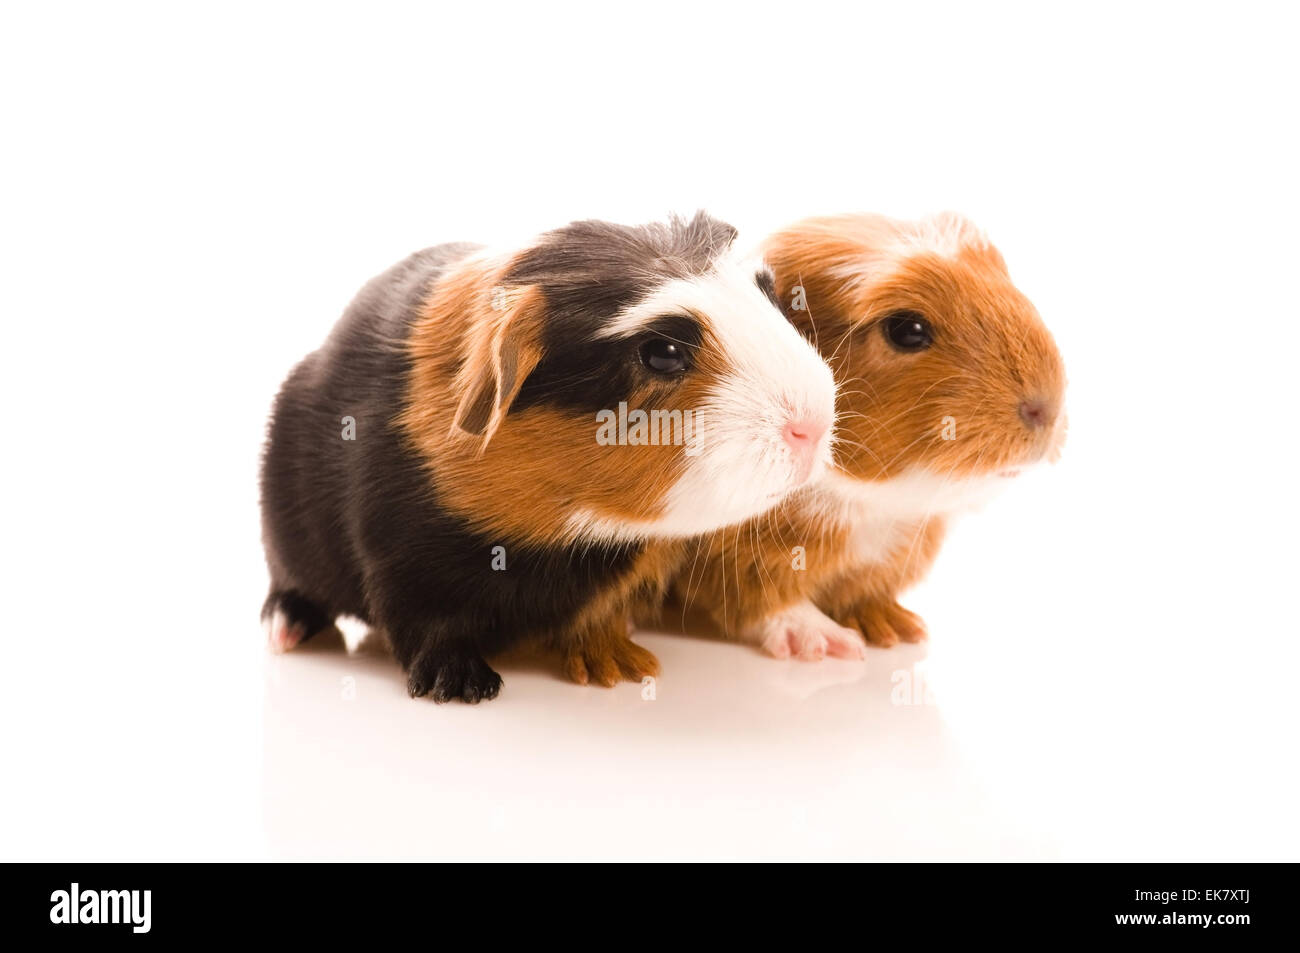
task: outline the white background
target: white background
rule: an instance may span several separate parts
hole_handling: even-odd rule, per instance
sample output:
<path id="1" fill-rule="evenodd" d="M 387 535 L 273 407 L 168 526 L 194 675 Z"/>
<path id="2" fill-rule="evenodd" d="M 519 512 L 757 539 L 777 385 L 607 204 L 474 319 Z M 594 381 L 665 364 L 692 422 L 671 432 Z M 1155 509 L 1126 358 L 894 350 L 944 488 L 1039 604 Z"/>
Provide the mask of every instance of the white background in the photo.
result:
<path id="1" fill-rule="evenodd" d="M 0 17 L 0 313 L 3 317 L 4 645 L 0 856 L 35 859 L 331 857 L 706 857 L 1298 859 L 1295 684 L 1298 189 L 1296 24 L 1285 4 L 954 5 L 801 3 L 524 5 L 7 5 Z M 632 684 L 609 691 L 571 687 L 539 663 L 505 662 L 503 697 L 477 708 L 410 701 L 391 661 L 323 647 L 273 660 L 263 652 L 257 614 L 265 588 L 256 503 L 256 461 L 269 400 L 292 363 L 318 344 L 359 284 L 415 248 L 456 238 L 500 243 L 584 216 L 638 222 L 703 206 L 752 238 L 806 214 L 864 209 L 906 216 L 956 208 L 986 227 L 1058 338 L 1071 378 L 1067 456 L 959 526 L 928 581 L 904 600 L 930 621 L 930 646 L 871 652 L 866 664 L 774 662 L 738 646 L 646 634 L 666 667 L 652 703 Z M 925 655 L 935 704 L 895 705 L 892 691 Z"/>

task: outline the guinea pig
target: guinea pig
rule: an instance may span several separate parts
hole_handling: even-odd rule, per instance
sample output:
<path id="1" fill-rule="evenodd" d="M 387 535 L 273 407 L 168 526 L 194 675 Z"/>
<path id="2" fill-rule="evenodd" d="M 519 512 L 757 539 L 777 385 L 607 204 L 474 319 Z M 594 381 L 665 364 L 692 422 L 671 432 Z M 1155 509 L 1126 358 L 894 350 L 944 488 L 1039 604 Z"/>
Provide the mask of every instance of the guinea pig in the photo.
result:
<path id="1" fill-rule="evenodd" d="M 898 604 L 899 593 L 922 577 L 936 557 L 951 517 L 986 500 L 1028 466 L 1056 458 L 1065 436 L 1064 370 L 1056 345 L 1032 304 L 1013 284 L 1001 255 L 980 230 L 960 216 L 944 214 L 918 221 L 898 221 L 875 215 L 849 215 L 805 220 L 770 237 L 763 246 L 787 317 L 827 356 L 839 387 L 834 464 L 823 479 L 793 495 L 772 513 L 732 532 L 725 530 L 700 540 L 691 571 L 673 583 L 678 601 L 708 605 L 722 628 L 780 658 L 863 657 L 864 642 L 882 646 L 926 638 L 924 622 Z"/>
<path id="2" fill-rule="evenodd" d="M 607 685 L 658 673 L 658 661 L 628 638 L 630 612 L 659 598 L 695 534 L 749 519 L 822 473 L 830 458 L 835 387 L 829 367 L 779 310 L 769 269 L 735 252 L 735 229 L 702 213 L 692 219 L 635 227 L 583 220 L 545 234 L 529 247 L 501 254 L 470 244 L 442 245 L 415 253 L 362 288 L 323 345 L 293 369 L 274 403 L 260 474 L 263 536 L 271 583 L 263 612 L 272 649 L 284 651 L 349 614 L 383 631 L 407 676 L 410 695 L 472 702 L 497 696 L 502 681 L 484 658 L 526 638 L 559 649 L 570 679 Z"/>

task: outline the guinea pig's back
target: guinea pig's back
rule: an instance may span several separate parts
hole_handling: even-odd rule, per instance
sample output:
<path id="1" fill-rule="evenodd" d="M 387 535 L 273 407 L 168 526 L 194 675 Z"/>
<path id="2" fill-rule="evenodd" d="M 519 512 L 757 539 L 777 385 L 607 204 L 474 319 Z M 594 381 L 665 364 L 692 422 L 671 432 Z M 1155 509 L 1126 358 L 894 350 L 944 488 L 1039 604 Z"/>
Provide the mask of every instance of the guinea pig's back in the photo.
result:
<path id="1" fill-rule="evenodd" d="M 263 534 L 273 590 L 293 590 L 321 605 L 332 616 L 340 613 L 366 617 L 362 567 L 355 543 L 357 504 L 366 490 L 367 454 L 391 458 L 400 453 L 390 424 L 398 412 L 407 374 L 406 339 L 430 287 L 448 268 L 480 247 L 465 242 L 432 247 L 415 253 L 369 281 L 354 298 L 321 347 L 302 360 L 289 375 L 275 399 L 262 462 L 261 491 Z"/>

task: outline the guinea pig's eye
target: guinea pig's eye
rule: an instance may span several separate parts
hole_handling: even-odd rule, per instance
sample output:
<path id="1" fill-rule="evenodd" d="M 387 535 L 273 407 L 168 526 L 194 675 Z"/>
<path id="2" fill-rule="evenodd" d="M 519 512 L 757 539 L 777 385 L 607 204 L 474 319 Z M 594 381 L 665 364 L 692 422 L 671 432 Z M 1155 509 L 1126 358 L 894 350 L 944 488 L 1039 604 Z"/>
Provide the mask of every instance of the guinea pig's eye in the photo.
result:
<path id="1" fill-rule="evenodd" d="M 886 317 L 882 323 L 884 334 L 893 347 L 902 352 L 916 352 L 929 347 L 932 342 L 932 332 L 929 324 L 921 314 L 911 311 L 900 311 Z"/>
<path id="2" fill-rule="evenodd" d="M 661 374 L 675 374 L 686 370 L 688 366 L 686 348 L 679 344 L 663 338 L 654 338 L 644 342 L 640 349 L 640 358 L 643 365 L 651 370 Z"/>

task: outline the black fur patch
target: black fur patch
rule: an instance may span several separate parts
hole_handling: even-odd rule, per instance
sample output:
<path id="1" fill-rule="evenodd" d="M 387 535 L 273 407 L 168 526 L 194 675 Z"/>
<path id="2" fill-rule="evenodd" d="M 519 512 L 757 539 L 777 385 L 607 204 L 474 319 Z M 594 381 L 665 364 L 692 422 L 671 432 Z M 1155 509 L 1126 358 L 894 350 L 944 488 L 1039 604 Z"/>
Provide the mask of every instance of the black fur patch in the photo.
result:
<path id="1" fill-rule="evenodd" d="M 542 360 L 529 376 L 510 408 L 511 414 L 536 405 L 561 407 L 593 415 L 599 410 L 616 408 L 619 402 L 648 382 L 660 387 L 670 388 L 676 384 L 642 366 L 640 354 L 642 344 L 650 339 L 663 337 L 682 344 L 691 355 L 699 348 L 703 330 L 694 318 L 683 315 L 667 315 L 652 321 L 625 337 L 554 342 L 549 345 Z"/>
<path id="2" fill-rule="evenodd" d="M 781 303 L 778 298 L 773 273 L 769 270 L 765 268 L 756 272 L 755 277 L 755 282 L 758 287 L 779 311 L 781 309 Z"/>
<path id="3" fill-rule="evenodd" d="M 674 217 L 668 223 L 632 227 L 597 221 L 577 222 L 547 234 L 537 246 L 520 257 L 505 279 L 509 284 L 534 285 L 542 291 L 548 306 L 548 325 L 543 340 L 543 359 L 525 382 L 510 409 L 513 413 L 541 403 L 589 412 L 613 408 L 635 388 L 644 373 L 639 360 L 639 344 L 657 328 L 663 336 L 678 335 L 696 349 L 702 336 L 697 322 L 687 315 L 668 315 L 624 338 L 600 338 L 599 333 L 613 318 L 668 281 L 704 275 L 735 241 L 736 229 L 701 212 L 688 222 Z"/>

